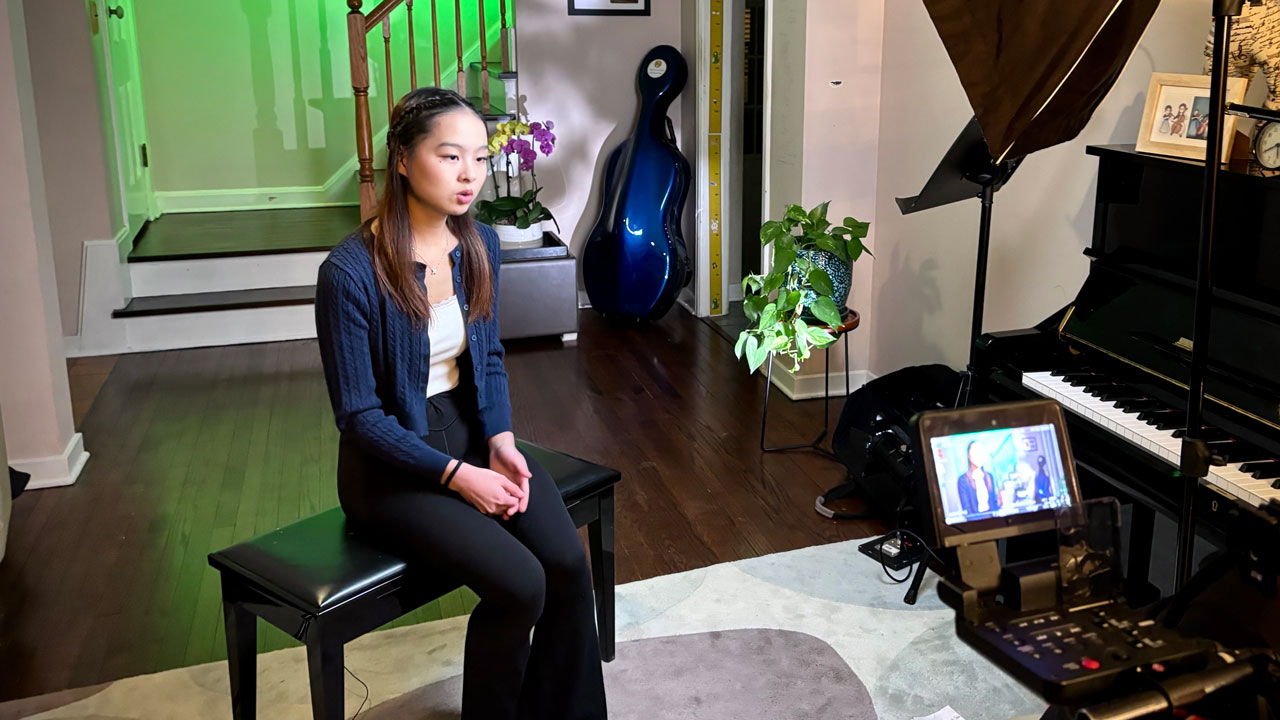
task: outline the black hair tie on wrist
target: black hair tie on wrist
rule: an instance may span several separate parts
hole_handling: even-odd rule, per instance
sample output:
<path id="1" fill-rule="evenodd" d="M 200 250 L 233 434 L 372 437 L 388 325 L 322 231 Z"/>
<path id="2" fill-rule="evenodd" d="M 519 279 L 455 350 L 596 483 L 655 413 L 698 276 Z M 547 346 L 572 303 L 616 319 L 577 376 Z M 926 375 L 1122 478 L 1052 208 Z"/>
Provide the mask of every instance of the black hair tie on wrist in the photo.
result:
<path id="1" fill-rule="evenodd" d="M 462 461 L 459 461 L 449 473 L 448 473 L 443 482 L 442 485 L 445 489 L 448 489 L 450 483 L 454 476 L 459 470 L 463 463 Z"/>

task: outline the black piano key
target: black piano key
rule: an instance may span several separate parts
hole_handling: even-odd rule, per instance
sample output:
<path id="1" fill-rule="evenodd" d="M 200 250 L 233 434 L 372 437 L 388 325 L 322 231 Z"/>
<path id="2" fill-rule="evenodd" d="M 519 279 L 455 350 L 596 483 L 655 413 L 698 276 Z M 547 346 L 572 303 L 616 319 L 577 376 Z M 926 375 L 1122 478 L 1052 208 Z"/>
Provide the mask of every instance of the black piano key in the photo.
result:
<path id="1" fill-rule="evenodd" d="M 1072 387 L 1083 387 L 1109 381 L 1103 376 L 1090 373 L 1086 375 L 1064 376 L 1064 378 Z"/>
<path id="2" fill-rule="evenodd" d="M 1055 369 L 1050 371 L 1051 376 L 1056 377 L 1064 378 L 1086 376 L 1096 376 L 1095 372 L 1087 368 L 1083 368 L 1063 369 Z"/>
<path id="3" fill-rule="evenodd" d="M 1246 462 L 1241 465 L 1240 470 L 1251 475 L 1256 479 L 1269 479 L 1280 478 L 1280 461 L 1272 460 Z"/>
<path id="4" fill-rule="evenodd" d="M 1236 447 L 1218 452 L 1227 462 L 1232 464 L 1243 463 L 1251 463 L 1261 461 L 1268 461 L 1273 459 L 1273 453 L 1264 449 L 1244 443 L 1237 443 Z"/>
<path id="5" fill-rule="evenodd" d="M 1170 428 L 1177 427 L 1180 423 L 1185 425 L 1186 417 L 1185 413 L 1178 410 L 1167 409 L 1163 410 L 1149 410 L 1138 412 L 1138 419 L 1150 425 L 1155 425 L 1159 423 L 1164 423 L 1168 424 Z"/>
<path id="6" fill-rule="evenodd" d="M 1137 399 L 1135 400 L 1123 400 L 1113 403 L 1115 407 L 1127 413 L 1135 413 L 1146 410 L 1165 408 L 1162 404 L 1155 400 L 1151 399 Z"/>
<path id="7" fill-rule="evenodd" d="M 1201 427 L 1199 438 L 1207 442 L 1224 441 L 1229 441 L 1233 439 L 1229 434 L 1216 427 L 1206 425 Z M 1174 430 L 1173 435 L 1176 438 L 1182 438 L 1186 435 L 1185 427 Z"/>
<path id="8" fill-rule="evenodd" d="M 1097 395 L 1098 399 L 1104 402 L 1110 402 L 1114 403 L 1121 400 L 1147 400 L 1151 399 L 1137 391 L 1129 389 L 1117 389 L 1105 391 Z"/>

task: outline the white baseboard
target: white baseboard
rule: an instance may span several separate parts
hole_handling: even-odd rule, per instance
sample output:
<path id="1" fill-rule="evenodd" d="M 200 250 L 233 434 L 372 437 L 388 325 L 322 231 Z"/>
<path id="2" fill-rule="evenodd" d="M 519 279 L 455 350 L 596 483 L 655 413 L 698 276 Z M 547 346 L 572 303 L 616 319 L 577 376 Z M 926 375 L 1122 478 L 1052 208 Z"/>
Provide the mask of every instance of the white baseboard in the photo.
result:
<path id="1" fill-rule="evenodd" d="M 311 187 L 226 189 L 192 191 L 165 191 L 154 193 L 161 213 L 188 213 L 288 208 L 353 206 L 360 204 L 348 197 L 350 190 L 344 187 L 341 193 L 331 192 L 323 186 Z"/>
<path id="2" fill-rule="evenodd" d="M 788 366 L 775 361 L 772 378 L 774 386 L 791 400 L 821 399 L 824 395 L 824 373 L 813 373 L 801 375 L 794 375 L 788 372 Z M 841 397 L 861 387 L 876 377 L 870 370 L 849 370 L 849 388 L 845 388 L 845 374 L 843 369 L 835 369 L 830 372 L 828 380 L 830 396 L 834 398 Z M 763 366 L 758 372 L 765 372 Z"/>
<path id="3" fill-rule="evenodd" d="M 13 468 L 32 475 L 26 489 L 37 489 L 66 486 L 74 484 L 89 458 L 89 453 L 84 449 L 83 436 L 76 432 L 70 439 L 64 451 L 59 455 L 47 457 L 26 459 L 11 458 L 7 461 Z"/>
<path id="4" fill-rule="evenodd" d="M 114 354 L 127 345 L 125 322 L 111 317 L 112 311 L 124 306 L 132 296 L 128 264 L 121 259 L 116 241 L 93 240 L 83 243 L 79 328 L 81 334 L 63 339 L 67 357 L 78 357 Z"/>
<path id="5" fill-rule="evenodd" d="M 161 191 L 154 193 L 160 213 L 183 213 L 311 207 L 358 206 L 358 157 L 354 154 L 329 177 L 323 185 L 269 188 L 241 188 L 183 191 Z M 386 128 L 381 128 L 373 137 L 375 173 L 386 166 Z"/>

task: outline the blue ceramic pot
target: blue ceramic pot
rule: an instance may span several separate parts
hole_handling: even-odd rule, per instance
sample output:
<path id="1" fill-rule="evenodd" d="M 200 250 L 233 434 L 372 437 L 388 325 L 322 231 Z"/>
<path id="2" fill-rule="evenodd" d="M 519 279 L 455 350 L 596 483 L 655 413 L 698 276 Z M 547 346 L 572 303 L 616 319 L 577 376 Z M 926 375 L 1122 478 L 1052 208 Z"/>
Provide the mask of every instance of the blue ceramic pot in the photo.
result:
<path id="1" fill-rule="evenodd" d="M 809 266 L 806 258 L 811 258 L 813 266 L 824 270 L 831 278 L 834 290 L 832 299 L 842 316 L 847 315 L 847 302 L 851 287 L 852 266 L 833 253 L 823 250 L 802 250 L 797 250 L 796 260 L 792 263 L 789 273 L 800 274 Z M 817 294 L 812 290 L 806 290 L 804 300 L 805 310 L 803 314 L 807 319 L 812 317 L 809 308 L 817 299 Z"/>

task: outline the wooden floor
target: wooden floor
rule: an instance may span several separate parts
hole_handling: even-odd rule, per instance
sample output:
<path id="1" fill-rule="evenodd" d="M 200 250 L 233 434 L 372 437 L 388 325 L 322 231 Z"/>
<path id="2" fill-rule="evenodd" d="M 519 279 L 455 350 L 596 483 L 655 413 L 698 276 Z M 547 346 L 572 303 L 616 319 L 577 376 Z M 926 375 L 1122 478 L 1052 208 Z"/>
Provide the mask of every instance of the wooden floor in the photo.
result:
<path id="1" fill-rule="evenodd" d="M 8 555 L 0 567 L 0 701 L 224 658 L 217 576 L 206 564 L 206 553 L 337 504 L 334 474 L 337 443 L 314 340 L 120 356 L 80 427 L 92 457 L 76 486 L 25 493 L 15 502 Z M 541 340 L 508 345 L 515 428 L 519 436 L 617 467 L 624 473 L 617 495 L 617 580 L 621 583 L 753 556 L 880 533 L 873 523 L 828 521 L 813 512 L 814 496 L 843 479 L 842 467 L 812 452 L 761 455 L 757 446 L 764 381 L 733 359 L 731 341 L 678 310 L 660 323 L 637 327 L 612 327 L 585 311 L 577 347 Z M 821 425 L 821 402 L 779 402 L 771 407 L 770 441 L 808 440 Z M 407 622 L 466 612 L 474 597 L 459 594 L 415 613 Z M 283 633 L 269 629 L 260 633 L 263 650 L 294 644 Z"/>
<path id="2" fill-rule="evenodd" d="M 283 209 L 201 213 L 170 213 L 148 223 L 129 256 L 130 262 L 136 262 L 223 256 L 330 249 L 360 224 L 359 207 L 322 207 L 318 208 Z"/>

